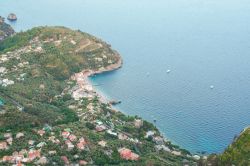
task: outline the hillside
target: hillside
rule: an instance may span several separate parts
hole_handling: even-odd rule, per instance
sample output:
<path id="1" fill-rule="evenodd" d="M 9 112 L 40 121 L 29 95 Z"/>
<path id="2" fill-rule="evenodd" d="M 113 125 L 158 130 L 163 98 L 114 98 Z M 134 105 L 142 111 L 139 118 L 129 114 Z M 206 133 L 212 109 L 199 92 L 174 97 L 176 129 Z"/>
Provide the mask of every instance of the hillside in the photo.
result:
<path id="1" fill-rule="evenodd" d="M 234 166 L 232 165 L 239 166 L 246 166 L 250 165 L 250 128 L 246 128 L 245 130 L 241 132 L 239 136 L 235 137 L 235 138 L 232 144 L 231 144 L 225 149 L 223 153 L 219 154 L 210 154 L 207 158 L 206 160 L 200 160 L 198 165 L 203 166 L 211 165 L 212 166 Z"/>
<path id="2" fill-rule="evenodd" d="M 219 164 L 222 165 L 229 166 L 233 165 L 242 166 L 250 165 L 250 128 L 246 128 L 234 141 L 219 157 Z"/>
<path id="3" fill-rule="evenodd" d="M 75 31 L 62 27 L 38 27 L 24 32 L 18 33 L 4 40 L 0 45 L 0 150 L 0 157 L 1 165 L 10 165 L 17 163 L 43 165 L 68 165 L 72 164 L 87 165 L 179 165 L 187 164 L 194 165 L 195 161 L 189 152 L 181 149 L 162 137 L 157 129 L 152 124 L 137 117 L 127 116 L 113 109 L 110 105 L 103 101 L 88 82 L 87 77 L 94 74 L 119 68 L 122 63 L 120 55 L 115 51 L 111 49 L 110 45 L 95 37 L 79 31 Z"/>
<path id="4" fill-rule="evenodd" d="M 13 29 L 10 25 L 6 24 L 4 18 L 0 16 L 0 42 L 9 36 L 13 34 L 14 34 L 14 30 Z"/>

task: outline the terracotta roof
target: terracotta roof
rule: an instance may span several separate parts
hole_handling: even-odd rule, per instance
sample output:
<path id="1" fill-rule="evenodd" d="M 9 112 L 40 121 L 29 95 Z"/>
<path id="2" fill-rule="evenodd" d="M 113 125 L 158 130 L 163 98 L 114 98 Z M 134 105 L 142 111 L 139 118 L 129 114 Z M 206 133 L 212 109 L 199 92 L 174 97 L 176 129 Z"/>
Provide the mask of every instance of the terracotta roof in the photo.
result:
<path id="1" fill-rule="evenodd" d="M 68 138 L 71 140 L 69 141 L 76 141 L 77 137 L 75 135 L 71 134 Z"/>
<path id="2" fill-rule="evenodd" d="M 69 163 L 69 161 L 67 157 L 65 156 L 61 156 L 61 158 L 64 162 L 67 166 Z"/>
<path id="3" fill-rule="evenodd" d="M 11 162 L 15 159 L 11 156 L 4 156 L 2 160 L 4 162 Z"/>
<path id="4" fill-rule="evenodd" d="M 120 156 L 122 159 L 129 160 L 138 160 L 139 159 L 139 155 L 138 155 L 134 153 L 129 149 L 125 148 L 121 148 L 123 149 L 119 149 Z"/>
<path id="5" fill-rule="evenodd" d="M 29 150 L 28 157 L 31 161 L 35 159 L 36 158 L 40 158 L 40 151 L 36 150 L 31 150 L 30 152 Z"/>
<path id="6" fill-rule="evenodd" d="M 88 143 L 86 141 L 82 136 L 79 140 L 79 142 L 85 145 L 86 144 Z"/>
<path id="7" fill-rule="evenodd" d="M 96 131 L 100 132 L 106 130 L 107 129 L 106 126 L 102 125 L 97 125 L 95 129 L 96 129 Z"/>
<path id="8" fill-rule="evenodd" d="M 7 143 L 8 142 L 0 142 L 0 150 L 3 150 L 8 148 Z"/>
<path id="9" fill-rule="evenodd" d="M 84 160 L 80 160 L 79 163 L 79 165 L 87 165 L 88 163 L 88 162 Z"/>
<path id="10" fill-rule="evenodd" d="M 77 146 L 78 149 L 83 150 L 84 150 L 85 146 L 83 143 L 78 143 Z"/>
<path id="11" fill-rule="evenodd" d="M 65 132 L 62 132 L 62 136 L 65 138 L 69 138 L 67 137 L 71 134 L 67 131 L 63 131 Z"/>

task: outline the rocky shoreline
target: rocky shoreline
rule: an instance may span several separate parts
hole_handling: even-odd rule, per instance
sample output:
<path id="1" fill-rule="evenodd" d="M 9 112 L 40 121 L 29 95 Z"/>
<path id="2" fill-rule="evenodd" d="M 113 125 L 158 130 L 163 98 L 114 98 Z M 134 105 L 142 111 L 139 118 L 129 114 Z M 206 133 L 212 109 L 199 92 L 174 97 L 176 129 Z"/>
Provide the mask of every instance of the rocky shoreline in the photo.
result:
<path id="1" fill-rule="evenodd" d="M 121 57 L 117 52 L 116 55 L 118 57 L 118 61 L 117 62 L 106 67 L 102 69 L 93 71 L 90 71 L 89 75 L 86 75 L 89 77 L 94 75 L 101 74 L 107 72 L 113 71 L 118 69 L 122 67 L 123 61 Z"/>

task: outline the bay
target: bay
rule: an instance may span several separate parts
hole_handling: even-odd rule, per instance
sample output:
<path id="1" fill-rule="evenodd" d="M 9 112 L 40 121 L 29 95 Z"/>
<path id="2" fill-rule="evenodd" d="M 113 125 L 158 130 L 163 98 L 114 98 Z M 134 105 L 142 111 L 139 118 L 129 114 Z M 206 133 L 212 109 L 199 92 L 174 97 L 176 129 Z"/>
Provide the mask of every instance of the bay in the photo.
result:
<path id="1" fill-rule="evenodd" d="M 166 137 L 178 145 L 193 152 L 202 151 L 211 152 L 222 152 L 238 133 L 245 127 L 249 125 L 250 119 L 250 39 L 250 3 L 246 0 L 158 0 L 141 0 L 137 1 L 127 0 L 45 0 L 41 1 L 27 0 L 8 0 L 0 2 L 0 15 L 6 17 L 11 12 L 17 13 L 18 21 L 11 24 L 16 31 L 26 30 L 35 26 L 48 25 L 59 25 L 81 30 L 99 37 L 112 44 L 112 47 L 120 52 L 124 61 L 123 67 L 119 70 L 99 75 L 91 78 L 91 82 L 95 85 L 98 91 L 111 99 L 121 100 L 122 104 L 115 107 L 128 115 L 138 115 L 152 122 L 156 119 L 156 125 Z"/>

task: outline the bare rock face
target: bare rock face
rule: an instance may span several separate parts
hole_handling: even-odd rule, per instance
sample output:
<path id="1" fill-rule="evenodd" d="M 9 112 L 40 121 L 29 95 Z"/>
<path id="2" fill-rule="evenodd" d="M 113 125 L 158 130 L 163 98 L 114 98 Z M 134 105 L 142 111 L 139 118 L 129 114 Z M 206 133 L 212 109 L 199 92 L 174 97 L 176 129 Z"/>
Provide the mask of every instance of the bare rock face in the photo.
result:
<path id="1" fill-rule="evenodd" d="M 12 21 L 16 21 L 17 19 L 17 17 L 14 13 L 10 13 L 7 18 L 8 20 Z"/>
<path id="2" fill-rule="evenodd" d="M 9 36 L 10 36 L 15 33 L 15 32 L 11 26 L 9 24 L 5 23 L 5 19 L 4 18 L 0 16 L 0 42 L 2 41 Z"/>
<path id="3" fill-rule="evenodd" d="M 0 16 L 0 24 L 4 23 L 4 18 Z"/>

